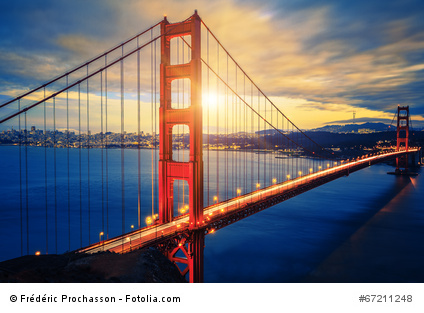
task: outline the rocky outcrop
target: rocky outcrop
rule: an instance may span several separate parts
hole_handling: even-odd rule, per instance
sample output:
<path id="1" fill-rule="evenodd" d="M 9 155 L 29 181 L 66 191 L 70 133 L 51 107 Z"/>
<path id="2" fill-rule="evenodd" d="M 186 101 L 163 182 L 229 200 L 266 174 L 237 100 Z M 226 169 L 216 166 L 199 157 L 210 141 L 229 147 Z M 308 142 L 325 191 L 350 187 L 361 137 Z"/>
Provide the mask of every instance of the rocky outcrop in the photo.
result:
<path id="1" fill-rule="evenodd" d="M 25 256 L 10 260 L 5 261 L 0 263 L 0 282 L 7 282 L 38 283 L 42 282 L 63 283 L 105 283 L 110 282 L 114 283 L 118 282 L 129 283 L 152 283 L 161 282 L 165 283 L 180 282 L 186 282 L 185 278 L 181 276 L 176 266 L 165 257 L 162 253 L 155 249 L 151 248 L 147 249 L 137 250 L 126 254 L 119 254 L 108 252 L 102 252 L 95 254 L 80 254 L 70 253 L 59 255 L 51 255 Z"/>

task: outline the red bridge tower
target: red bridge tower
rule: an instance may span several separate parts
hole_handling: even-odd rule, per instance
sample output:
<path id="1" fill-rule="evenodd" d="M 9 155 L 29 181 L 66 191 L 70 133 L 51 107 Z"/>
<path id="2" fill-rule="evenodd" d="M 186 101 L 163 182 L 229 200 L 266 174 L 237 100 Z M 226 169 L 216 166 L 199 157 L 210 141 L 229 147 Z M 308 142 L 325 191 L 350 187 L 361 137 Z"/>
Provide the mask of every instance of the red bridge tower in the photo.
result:
<path id="1" fill-rule="evenodd" d="M 397 146 L 396 151 L 402 151 L 400 150 L 408 151 L 409 129 L 409 106 L 398 106 L 397 121 Z M 396 172 L 408 171 L 408 155 L 404 154 L 403 156 L 396 158 Z"/>
<path id="2" fill-rule="evenodd" d="M 161 42 L 160 89 L 160 107 L 159 111 L 160 135 L 159 146 L 160 150 L 159 171 L 159 223 L 167 223 L 173 221 L 173 189 L 175 180 L 187 180 L 189 188 L 189 212 L 190 228 L 195 229 L 203 220 L 203 170 L 202 147 L 202 116 L 201 93 L 201 21 L 196 12 L 189 20 L 178 23 L 170 24 L 165 17 L 161 25 L 162 38 Z M 180 124 L 188 126 L 190 135 L 190 153 L 188 162 L 177 162 L 172 159 L 172 127 Z M 185 78 L 189 78 L 191 83 L 191 103 L 188 108 L 180 109 L 171 108 L 171 81 Z M 179 37 L 191 34 L 191 59 L 190 63 L 170 65 L 170 40 L 175 37 Z"/>
<path id="3" fill-rule="evenodd" d="M 160 77 L 160 97 L 159 120 L 160 127 L 159 142 L 159 223 L 168 223 L 173 220 L 174 202 L 174 180 L 186 180 L 189 188 L 189 226 L 191 231 L 177 239 L 173 249 L 165 248 L 164 251 L 168 258 L 177 265 L 182 275 L 189 273 L 189 282 L 203 282 L 203 260 L 204 234 L 202 230 L 195 229 L 203 223 L 203 145 L 202 134 L 201 57 L 201 21 L 196 10 L 194 15 L 189 19 L 183 22 L 170 24 L 165 17 L 161 25 L 161 54 Z M 173 160 L 172 151 L 172 127 L 180 124 L 189 126 L 190 142 L 189 162 L 177 162 Z M 177 109 L 171 107 L 171 84 L 172 80 L 190 78 L 191 102 L 189 108 Z M 171 65 L 170 61 L 171 49 L 170 42 L 172 38 L 185 36 L 191 34 L 191 59 L 189 63 Z M 177 263 L 185 264 L 186 268 L 182 271 Z M 182 251 L 184 258 L 176 255 L 178 251 Z"/>

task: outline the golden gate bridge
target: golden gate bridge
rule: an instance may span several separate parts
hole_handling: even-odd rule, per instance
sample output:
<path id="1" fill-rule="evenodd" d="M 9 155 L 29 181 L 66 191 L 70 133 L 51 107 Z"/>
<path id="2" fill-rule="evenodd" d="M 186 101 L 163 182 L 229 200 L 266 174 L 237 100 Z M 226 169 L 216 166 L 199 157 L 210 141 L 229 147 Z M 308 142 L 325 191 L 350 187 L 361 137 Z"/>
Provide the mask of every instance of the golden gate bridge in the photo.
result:
<path id="1" fill-rule="evenodd" d="M 203 282 L 203 252 L 205 236 L 262 210 L 326 183 L 377 163 L 396 158 L 397 173 L 406 173 L 409 157 L 416 158 L 421 148 L 409 147 L 409 106 L 398 106 L 397 146 L 382 152 L 368 154 L 349 159 L 342 159 L 313 140 L 287 117 L 265 94 L 241 67 L 202 20 L 196 12 L 183 22 L 169 23 L 167 18 L 109 50 L 60 76 L 0 105 L 0 124 L 17 137 L 17 149 L 11 157 L 18 164 L 18 190 L 14 190 L 15 217 L 19 220 L 15 245 L 20 247 L 20 254 L 63 252 L 94 253 L 107 250 L 122 253 L 150 246 L 156 246 L 172 261 L 178 265 L 182 275 L 189 275 L 189 282 Z M 129 149 L 136 149 L 136 161 L 128 165 Z M 35 165 L 32 161 L 36 153 L 44 161 Z M 32 237 L 35 232 L 44 233 L 43 241 Z M 120 162 L 120 172 L 111 167 L 111 162 Z M 42 223 L 33 221 L 34 215 L 43 215 Z M 30 189 L 34 182 L 38 184 L 36 194 Z M 136 180 L 138 186 L 129 185 Z"/>

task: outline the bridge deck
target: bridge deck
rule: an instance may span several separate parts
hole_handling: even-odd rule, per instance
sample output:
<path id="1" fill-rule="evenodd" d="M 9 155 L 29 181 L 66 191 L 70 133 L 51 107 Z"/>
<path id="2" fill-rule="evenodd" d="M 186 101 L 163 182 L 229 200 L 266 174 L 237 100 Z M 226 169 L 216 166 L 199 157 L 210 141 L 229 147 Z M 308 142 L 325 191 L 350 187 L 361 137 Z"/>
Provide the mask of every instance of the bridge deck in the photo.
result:
<path id="1" fill-rule="evenodd" d="M 261 210 L 301 193 L 358 170 L 373 164 L 379 163 L 388 160 L 405 153 L 415 153 L 419 149 L 409 149 L 409 152 L 402 151 L 376 155 L 359 159 L 303 176 L 240 196 L 230 200 L 210 206 L 204 209 L 204 223 L 198 227 L 209 233 L 230 224 L 235 221 L 253 214 Z M 76 251 L 83 253 L 94 253 L 108 250 L 113 252 L 124 253 L 140 247 L 146 247 L 161 243 L 189 230 L 189 216 L 186 214 L 169 223 L 149 226 L 111 239 L 99 242 Z"/>

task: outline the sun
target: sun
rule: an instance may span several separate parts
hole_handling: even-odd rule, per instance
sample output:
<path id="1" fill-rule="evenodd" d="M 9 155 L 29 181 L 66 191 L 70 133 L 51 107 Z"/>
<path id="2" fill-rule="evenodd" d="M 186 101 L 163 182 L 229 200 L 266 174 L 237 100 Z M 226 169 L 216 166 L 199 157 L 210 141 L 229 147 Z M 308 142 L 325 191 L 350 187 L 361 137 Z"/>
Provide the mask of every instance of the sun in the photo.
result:
<path id="1" fill-rule="evenodd" d="M 219 108 L 219 107 L 224 108 L 223 104 L 225 103 L 226 99 L 225 100 L 225 95 L 219 94 L 217 94 L 214 90 L 213 92 L 209 91 L 210 92 L 204 90 L 203 92 L 202 99 L 202 106 L 204 110 L 215 110 Z"/>

